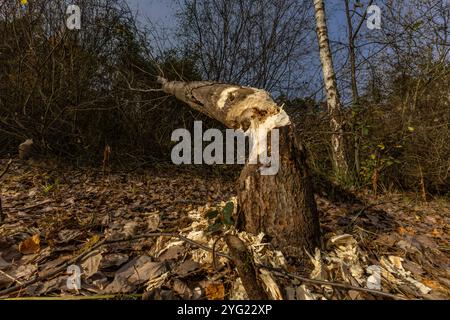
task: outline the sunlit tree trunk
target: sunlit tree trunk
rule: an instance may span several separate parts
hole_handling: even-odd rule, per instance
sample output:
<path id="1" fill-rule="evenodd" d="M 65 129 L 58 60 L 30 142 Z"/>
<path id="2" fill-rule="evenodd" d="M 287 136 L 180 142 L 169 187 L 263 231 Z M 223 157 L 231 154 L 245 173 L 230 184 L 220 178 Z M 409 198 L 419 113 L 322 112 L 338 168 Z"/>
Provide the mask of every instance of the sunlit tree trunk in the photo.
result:
<path id="1" fill-rule="evenodd" d="M 348 165 L 347 160 L 343 126 L 344 126 L 342 115 L 342 105 L 339 93 L 337 87 L 336 79 L 328 36 L 324 4 L 322 0 L 314 0 L 316 24 L 316 31 L 319 44 L 319 50 L 327 99 L 328 111 L 330 119 L 330 123 L 332 134 L 332 138 L 331 143 L 334 169 L 337 177 L 342 178 L 348 174 Z"/>

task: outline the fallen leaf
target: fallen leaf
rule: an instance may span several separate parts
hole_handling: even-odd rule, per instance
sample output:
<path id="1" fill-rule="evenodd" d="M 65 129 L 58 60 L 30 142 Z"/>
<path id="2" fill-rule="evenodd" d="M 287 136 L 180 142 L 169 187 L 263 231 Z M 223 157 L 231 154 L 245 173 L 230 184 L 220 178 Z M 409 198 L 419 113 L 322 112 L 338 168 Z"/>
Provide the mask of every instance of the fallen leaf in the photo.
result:
<path id="1" fill-rule="evenodd" d="M 149 256 L 141 256 L 132 260 L 126 264 L 116 272 L 113 282 L 108 285 L 104 290 L 108 293 L 125 293 L 133 291 L 137 286 L 147 281 L 152 280 L 160 276 L 167 271 L 166 270 L 165 264 L 158 262 L 153 262 Z"/>
<path id="2" fill-rule="evenodd" d="M 170 247 L 167 249 L 163 250 L 163 252 L 159 255 L 158 260 L 161 261 L 173 260 L 177 260 L 185 254 L 187 250 L 184 246 L 180 245 L 177 245 Z"/>
<path id="3" fill-rule="evenodd" d="M 0 270 L 2 270 L 7 268 L 12 264 L 10 263 L 9 263 L 3 259 L 1 255 L 0 256 Z"/>
<path id="4" fill-rule="evenodd" d="M 91 253 L 83 260 L 81 264 L 83 272 L 84 277 L 87 279 L 94 275 L 98 270 L 102 259 L 102 255 L 100 251 L 95 251 Z"/>
<path id="5" fill-rule="evenodd" d="M 186 276 L 193 272 L 200 269 L 201 267 L 201 265 L 197 262 L 190 260 L 184 261 L 181 265 L 176 268 L 175 267 L 174 273 L 178 274 L 180 276 Z"/>
<path id="6" fill-rule="evenodd" d="M 424 285 L 435 291 L 441 291 L 445 292 L 447 291 L 439 282 L 432 280 L 427 279 L 423 279 L 422 282 Z"/>
<path id="7" fill-rule="evenodd" d="M 193 296 L 193 292 L 192 291 L 187 285 L 185 282 L 178 279 L 175 279 L 173 285 L 173 290 L 184 299 L 186 300 L 191 298 Z"/>
<path id="8" fill-rule="evenodd" d="M 160 223 L 160 216 L 159 212 L 158 212 L 150 214 L 147 218 L 147 229 L 149 232 L 153 232 L 156 231 Z"/>
<path id="9" fill-rule="evenodd" d="M 206 286 L 205 290 L 208 300 L 224 300 L 225 294 L 225 289 L 223 284 L 221 283 L 211 283 Z"/>
<path id="10" fill-rule="evenodd" d="M 351 299 L 354 300 L 360 300 L 362 299 L 361 294 L 361 292 L 353 290 L 349 290 L 348 293 Z"/>
<path id="11" fill-rule="evenodd" d="M 118 267 L 122 265 L 126 262 L 128 261 L 129 257 L 128 255 L 120 253 L 111 253 L 113 254 L 109 254 L 105 255 L 101 261 L 99 269 L 104 269 L 112 267 Z"/>
<path id="12" fill-rule="evenodd" d="M 33 264 L 30 264 L 26 265 L 22 265 L 17 268 L 13 274 L 14 277 L 18 279 L 24 278 L 26 279 L 30 277 L 38 268 L 37 265 Z"/>
<path id="13" fill-rule="evenodd" d="M 19 251 L 23 254 L 31 254 L 39 252 L 40 248 L 40 238 L 39 234 L 37 234 L 23 241 L 19 244 Z"/>
<path id="14" fill-rule="evenodd" d="M 75 239 L 81 235 L 82 235 L 82 232 L 78 230 L 75 230 L 65 229 L 63 230 L 62 230 L 58 233 L 59 243 L 67 243 Z"/>

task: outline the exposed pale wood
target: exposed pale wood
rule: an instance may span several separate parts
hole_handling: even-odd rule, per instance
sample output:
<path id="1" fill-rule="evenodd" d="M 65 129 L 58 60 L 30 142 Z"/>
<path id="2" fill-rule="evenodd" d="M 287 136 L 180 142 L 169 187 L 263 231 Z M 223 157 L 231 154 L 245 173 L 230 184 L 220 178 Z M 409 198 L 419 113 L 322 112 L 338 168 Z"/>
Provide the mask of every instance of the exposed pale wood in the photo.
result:
<path id="1" fill-rule="evenodd" d="M 174 81 L 170 82 L 163 78 L 157 79 L 162 85 L 164 92 L 173 95 L 178 99 L 186 103 L 194 109 L 203 113 L 208 116 L 222 122 L 226 127 L 247 130 L 252 120 L 262 122 L 270 116 L 278 114 L 281 110 L 266 91 L 254 88 L 221 83 L 207 82 L 202 81 L 198 82 L 186 82 Z"/>

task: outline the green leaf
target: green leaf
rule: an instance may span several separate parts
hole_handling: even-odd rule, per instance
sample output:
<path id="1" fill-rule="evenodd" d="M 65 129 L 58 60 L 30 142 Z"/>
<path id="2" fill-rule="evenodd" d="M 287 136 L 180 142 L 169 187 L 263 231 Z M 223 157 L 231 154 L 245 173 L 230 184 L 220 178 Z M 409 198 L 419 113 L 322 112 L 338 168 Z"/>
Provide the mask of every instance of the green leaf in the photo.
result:
<path id="1" fill-rule="evenodd" d="M 223 210 L 223 214 L 224 224 L 229 225 L 233 225 L 234 223 L 232 217 L 233 212 L 234 208 L 234 203 L 232 202 L 228 202 L 225 206 Z"/>
<path id="2" fill-rule="evenodd" d="M 223 225 L 221 220 L 219 219 L 221 218 L 217 218 L 215 221 L 215 223 L 211 225 L 207 228 L 207 232 L 211 233 L 216 233 L 220 231 L 222 229 Z"/>
<path id="3" fill-rule="evenodd" d="M 362 130 L 362 135 L 365 136 L 369 135 L 369 129 L 366 127 L 365 126 Z"/>
<path id="4" fill-rule="evenodd" d="M 210 219 L 216 218 L 218 216 L 219 212 L 218 210 L 212 210 L 210 211 L 206 214 L 206 216 L 209 220 Z"/>

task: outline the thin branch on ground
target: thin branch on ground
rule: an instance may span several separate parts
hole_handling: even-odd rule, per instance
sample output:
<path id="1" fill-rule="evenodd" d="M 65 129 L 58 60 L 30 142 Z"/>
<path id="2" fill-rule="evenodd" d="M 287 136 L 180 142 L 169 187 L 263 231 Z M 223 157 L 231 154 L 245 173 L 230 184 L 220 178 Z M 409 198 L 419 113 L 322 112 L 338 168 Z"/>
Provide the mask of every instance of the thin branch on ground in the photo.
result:
<path id="1" fill-rule="evenodd" d="M 215 248 L 211 248 L 181 235 L 176 233 L 169 233 L 162 232 L 158 233 L 153 233 L 118 239 L 111 239 L 113 240 L 103 239 L 89 249 L 75 257 L 53 271 L 36 278 L 10 288 L 0 291 L 0 297 L 23 289 L 37 282 L 42 281 L 55 276 L 60 273 L 66 270 L 68 266 L 73 265 L 93 251 L 104 245 L 131 241 L 155 237 L 173 237 L 199 248 L 212 253 L 212 254 L 232 260 L 230 255 L 221 252 L 217 252 Z M 326 285 L 344 289 L 370 293 L 376 295 L 397 300 L 407 300 L 404 297 L 376 290 L 354 286 L 343 283 L 331 282 L 303 277 L 286 271 L 282 269 L 272 267 L 259 264 L 255 264 L 256 267 L 268 270 L 278 275 L 297 279 L 309 283 L 319 285 Z"/>
<path id="2" fill-rule="evenodd" d="M 10 159 L 7 164 L 5 168 L 0 175 L 0 181 L 4 175 L 8 172 L 9 168 L 12 163 L 12 159 Z M 1 196 L 0 198 L 0 224 L 2 224 L 5 219 L 5 216 L 3 212 Z"/>
<path id="3" fill-rule="evenodd" d="M 12 159 L 10 159 L 7 164 L 5 168 L 2 172 L 1 174 L 0 172 L 0 179 L 6 174 L 9 169 L 11 164 L 12 164 Z"/>
<path id="4" fill-rule="evenodd" d="M 396 300 L 408 300 L 401 296 L 396 295 L 383 292 L 382 291 L 359 287 L 354 286 L 343 283 L 339 283 L 320 280 L 299 276 L 295 274 L 287 272 L 281 269 L 262 265 L 256 265 L 259 267 L 287 277 L 294 278 L 306 282 L 313 284 L 320 285 L 326 285 L 334 287 L 363 292 L 371 293 L 375 295 L 382 296 Z"/>
<path id="5" fill-rule="evenodd" d="M 53 202 L 53 200 L 51 199 L 47 199 L 47 200 L 37 203 L 33 205 L 30 205 L 22 208 L 18 208 L 4 207 L 12 212 L 24 211 L 28 211 L 36 208 Z"/>
<path id="6" fill-rule="evenodd" d="M 1 270 L 0 269 L 0 274 L 4 275 L 4 276 L 13 281 L 19 284 L 19 285 L 23 285 L 23 283 L 17 279 L 13 277 L 5 272 Z"/>
<path id="7" fill-rule="evenodd" d="M 63 265 L 57 268 L 53 271 L 45 274 L 36 278 L 25 282 L 20 285 L 17 285 L 0 291 L 0 297 L 20 290 L 40 281 L 43 281 L 49 278 L 53 277 L 62 272 L 66 271 L 69 266 L 76 263 L 87 255 L 91 252 L 95 250 L 104 245 L 116 243 L 125 242 L 142 239 L 154 237 L 174 237 L 207 251 L 212 252 L 213 249 L 192 240 L 181 235 L 174 233 L 150 233 L 152 234 L 141 235 L 125 238 L 109 240 L 108 239 L 104 239 L 98 242 L 89 249 L 63 264 Z M 216 252 L 217 255 L 230 259 L 232 258 L 228 255 L 220 252 Z"/>

